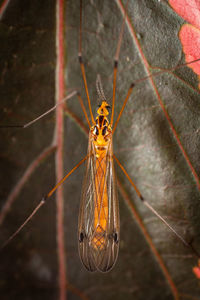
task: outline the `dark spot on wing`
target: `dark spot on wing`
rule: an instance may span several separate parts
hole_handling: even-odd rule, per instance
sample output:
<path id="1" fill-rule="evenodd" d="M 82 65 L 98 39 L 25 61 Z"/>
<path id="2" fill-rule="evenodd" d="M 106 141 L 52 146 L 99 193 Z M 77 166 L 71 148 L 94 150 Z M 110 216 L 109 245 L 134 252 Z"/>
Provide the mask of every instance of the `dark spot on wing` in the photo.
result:
<path id="1" fill-rule="evenodd" d="M 116 233 L 114 233 L 114 242 L 117 243 L 119 242 L 118 238 L 118 234 Z"/>
<path id="2" fill-rule="evenodd" d="M 80 232 L 79 238 L 79 242 L 82 243 L 84 239 L 84 235 L 83 232 Z"/>

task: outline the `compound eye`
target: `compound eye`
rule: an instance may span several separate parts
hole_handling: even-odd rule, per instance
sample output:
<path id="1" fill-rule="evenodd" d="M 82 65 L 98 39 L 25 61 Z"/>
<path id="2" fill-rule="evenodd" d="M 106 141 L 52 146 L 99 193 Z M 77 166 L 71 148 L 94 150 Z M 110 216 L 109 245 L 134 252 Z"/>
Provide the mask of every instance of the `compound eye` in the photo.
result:
<path id="1" fill-rule="evenodd" d="M 99 131 L 96 125 L 94 128 L 93 134 L 94 132 L 95 135 L 99 135 Z"/>

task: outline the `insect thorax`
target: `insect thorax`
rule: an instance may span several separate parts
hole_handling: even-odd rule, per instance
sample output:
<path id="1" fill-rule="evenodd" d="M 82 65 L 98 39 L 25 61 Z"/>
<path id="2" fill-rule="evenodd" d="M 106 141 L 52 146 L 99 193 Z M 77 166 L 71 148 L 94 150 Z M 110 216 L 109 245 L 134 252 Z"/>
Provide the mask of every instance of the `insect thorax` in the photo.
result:
<path id="1" fill-rule="evenodd" d="M 108 110 L 110 107 L 107 103 L 106 101 L 102 101 L 102 102 L 97 111 L 97 115 L 98 114 L 95 121 L 96 124 L 91 127 L 91 133 L 93 138 L 93 142 L 95 146 L 95 148 L 98 152 L 101 151 L 106 151 L 111 139 L 112 133 L 112 129 L 110 124 L 107 118 L 108 113 L 109 114 Z"/>

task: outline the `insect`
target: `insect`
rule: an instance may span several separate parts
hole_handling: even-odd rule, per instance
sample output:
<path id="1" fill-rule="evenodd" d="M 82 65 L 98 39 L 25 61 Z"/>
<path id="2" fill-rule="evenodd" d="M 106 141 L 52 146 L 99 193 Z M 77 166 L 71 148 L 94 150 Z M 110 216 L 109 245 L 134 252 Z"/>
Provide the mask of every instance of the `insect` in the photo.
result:
<path id="1" fill-rule="evenodd" d="M 155 154 L 154 150 L 148 148 L 150 147 L 145 146 L 145 140 L 149 140 L 147 139 L 152 137 L 155 143 L 155 138 L 150 129 L 150 133 L 148 130 L 149 126 L 155 130 L 156 124 L 159 126 L 155 120 L 157 116 L 159 120 L 159 121 L 164 122 L 162 118 L 163 117 L 159 117 L 161 112 L 159 110 L 159 106 L 152 100 L 155 97 L 151 97 L 153 98 L 149 100 L 149 88 L 147 84 L 148 83 L 145 83 L 133 93 L 133 98 L 131 98 L 131 102 L 135 103 L 134 109 L 132 105 L 127 107 L 128 112 L 130 107 L 135 112 L 131 111 L 126 113 L 124 118 L 126 124 L 121 123 L 122 129 L 118 131 L 118 136 L 116 130 L 116 144 L 120 143 L 120 147 L 119 148 L 118 146 L 119 152 L 121 148 L 122 157 L 122 161 L 124 161 L 123 156 L 123 152 L 126 158 L 126 156 L 128 156 L 130 163 L 130 167 L 127 168 L 133 170 L 129 170 L 130 175 L 134 178 L 135 176 L 132 172 L 138 175 L 137 184 L 142 181 L 145 182 L 141 185 L 144 185 L 144 190 L 147 190 L 148 199 L 149 201 L 153 200 L 156 201 L 152 198 L 160 199 L 159 200 L 162 198 L 166 201 L 166 194 L 164 197 L 161 197 L 161 193 L 165 194 L 165 191 L 163 187 L 166 186 L 166 189 L 173 190 L 173 188 L 170 189 L 170 185 L 169 183 L 170 179 L 168 178 L 169 174 L 165 177 L 163 174 L 163 181 L 161 185 L 162 189 L 159 188 L 159 184 L 158 186 L 152 183 L 156 182 L 155 181 L 155 177 L 151 179 L 151 173 L 153 172 L 148 173 L 148 171 L 146 171 L 146 177 L 142 173 L 141 169 L 143 169 L 143 172 L 147 167 L 147 162 L 146 162 L 148 159 L 148 164 L 152 165 L 151 161 L 152 153 L 154 158 L 157 158 L 158 161 L 156 161 L 155 168 L 158 168 L 159 164 L 158 162 L 159 160 L 158 154 Z M 119 75 L 118 80 L 122 79 L 124 75 L 124 82 L 121 87 L 118 84 L 118 91 L 120 96 L 121 94 L 123 89 L 123 95 L 124 95 L 124 91 L 127 91 L 126 83 L 127 82 L 126 78 L 131 76 L 135 76 L 134 72 L 136 73 L 138 69 L 137 63 L 138 61 L 136 56 L 135 59 L 125 54 L 128 52 L 128 49 L 126 53 L 126 45 L 127 41 L 125 36 L 125 46 L 122 45 L 122 53 L 126 55 L 123 56 L 123 54 L 119 64 L 119 68 L 121 63 L 123 67 L 123 60 L 127 61 L 127 68 L 128 69 L 124 68 L 124 72 L 121 70 L 119 70 Z M 89 31 L 90 27 L 86 26 L 87 32 L 86 30 L 85 38 L 86 42 L 84 45 L 84 47 L 86 43 L 86 49 L 83 50 L 86 51 L 90 51 L 90 55 L 93 49 L 87 49 L 87 39 L 93 39 L 95 35 L 91 28 L 91 32 Z M 104 48 L 103 48 L 105 37 L 101 35 L 101 30 L 99 34 L 100 35 L 96 34 L 97 38 L 96 47 L 100 44 L 99 48 L 106 49 Z M 138 136 L 142 137 L 140 150 L 138 150 L 137 145 L 132 142 L 134 136 L 136 141 Z M 171 139 L 170 139 L 168 134 L 166 133 L 168 143 L 164 144 L 163 148 L 164 148 L 167 153 L 168 146 L 166 145 L 169 145 L 169 149 L 172 149 L 173 147 L 170 143 Z M 75 160 L 76 151 L 79 152 L 81 147 L 80 147 L 82 143 L 80 142 L 79 141 L 78 148 L 77 147 L 73 150 L 73 159 Z M 147 89 L 148 97 L 146 96 L 140 98 L 139 93 L 143 91 L 147 86 Z M 112 52 L 110 55 L 110 68 L 112 69 L 113 64 L 112 63 L 113 58 L 114 56 Z M 182 190 L 182 193 L 186 193 L 187 195 L 190 188 L 188 187 L 189 183 L 185 189 L 185 186 Z M 147 188 L 148 185 L 152 185 L 153 187 L 153 193 L 151 189 L 151 191 L 152 195 L 149 195 L 150 193 Z M 130 241 L 129 245 L 135 244 L 135 240 L 133 239 L 134 233 L 131 238 L 130 236 Z M 90 57 L 90 59 L 86 60 L 86 65 L 90 67 L 92 58 Z M 96 76 L 94 76 L 89 72 L 87 78 L 89 77 L 88 81 L 89 81 L 93 78 L 90 77 L 94 77 L 96 80 Z M 153 230 L 153 227 L 157 227 L 157 225 L 156 221 L 151 223 Z M 151 118 L 148 119 L 146 112 L 150 111 L 151 117 Z M 104 75 L 104 71 L 100 69 L 98 69 L 98 73 L 102 74 L 103 73 Z M 76 237 L 76 234 L 73 235 L 70 231 L 69 233 L 68 231 L 69 237 L 74 236 Z M 145 104 L 146 102 L 146 107 L 145 105 L 141 107 L 141 101 L 142 103 L 142 98 Z M 133 66 L 132 68 L 129 61 L 134 62 L 136 62 Z M 159 133 L 158 136 L 158 140 L 161 139 L 162 133 L 161 135 L 162 129 L 159 136 Z M 162 162 L 159 170 L 160 170 L 159 174 L 161 174 L 166 173 L 161 171 L 161 168 Z M 48 228 L 50 222 L 48 218 L 45 224 L 49 224 L 47 226 Z M 144 76 L 139 73 L 138 77 L 134 77 L 136 78 L 140 78 Z M 118 34 L 115 34 L 116 38 L 114 40 L 116 46 L 116 42 Z M 106 74 L 111 74 L 112 70 L 108 70 Z M 154 113 L 154 108 L 152 107 L 156 106 L 155 110 L 158 110 L 158 112 Z M 45 177 L 49 177 L 48 176 L 49 171 L 47 169 L 47 175 L 46 173 Z M 165 237 L 166 242 L 163 243 L 168 243 L 168 237 Z M 134 155 L 135 156 L 134 165 L 132 160 Z M 179 199 L 181 197 L 179 196 L 175 196 L 175 199 Z M 158 194 L 155 193 L 155 189 L 159 190 Z M 40 135 L 40 131 L 37 127 L 37 133 L 38 135 L 38 131 Z M 70 103 L 68 104 L 73 106 L 75 101 L 73 101 L 73 104 Z M 115 108 L 119 111 L 120 107 L 119 106 Z M 165 166 L 164 170 L 167 172 L 167 168 Z M 167 233 L 164 231 L 163 235 L 165 236 Z M 100 20 L 99 19 L 99 28 L 101 24 Z M 108 36 L 107 39 L 108 43 L 110 43 Z M 95 80 L 93 80 L 93 85 L 95 85 Z M 118 98 L 119 99 L 123 99 L 124 96 Z M 191 133 L 191 129 L 188 129 L 189 133 Z M 165 91 L 168 87 L 169 86 L 165 86 Z M 91 48 L 91 43 L 88 42 L 88 43 Z M 143 114 L 142 118 L 141 116 L 141 110 Z M 139 121 L 139 115 L 141 119 L 140 123 Z M 148 156 L 148 151 L 150 151 L 151 155 L 149 154 Z M 164 183 L 166 179 L 166 185 L 162 184 Z M 69 191 L 70 196 L 73 193 Z M 106 68 L 107 67 L 107 63 L 105 63 L 104 68 L 106 64 Z M 131 130 L 127 130 L 127 128 L 131 128 Z M 166 128 L 164 132 L 168 132 Z M 124 138 L 123 142 L 122 140 L 122 135 Z M 74 165 L 76 161 L 73 162 L 72 165 Z M 37 191 L 38 195 L 41 191 Z M 28 194 L 26 198 L 28 198 L 30 194 Z M 44 214 L 44 210 L 40 214 Z M 133 258 L 131 255 L 131 260 L 132 262 Z M 104 76 L 109 79 L 109 76 Z M 142 151 L 143 147 L 146 150 Z M 115 13 L 117 10 L 117 8 L 115 8 Z M 105 81 L 103 77 L 102 75 L 103 82 L 104 81 Z M 147 133 L 145 133 L 145 129 L 147 130 Z M 178 189 L 174 188 L 176 190 L 176 194 Z M 40 195 L 44 193 L 44 189 L 43 191 Z M 148 217 L 149 219 L 151 221 L 151 217 Z M 180 221 L 180 228 L 182 223 Z M 172 244 L 175 243 L 173 239 Z M 127 86 L 129 85 L 130 81 L 127 84 Z M 132 246 L 129 246 L 131 249 L 132 250 Z M 133 283 L 134 279 L 130 282 Z M 113 27 L 117 28 L 117 25 Z M 102 86 L 105 86 L 104 82 Z M 118 104 L 120 103 L 116 103 L 116 107 Z M 151 144 L 153 149 L 153 144 L 149 143 Z M 141 161 L 141 155 L 143 160 Z M 155 170 L 153 168 L 153 166 L 151 170 Z M 156 180 L 159 180 L 158 176 L 157 178 Z M 172 186 L 174 186 L 174 183 L 172 183 Z M 37 198 L 38 200 L 39 198 L 39 194 Z M 70 151 L 68 148 L 67 152 Z M 144 21 L 145 20 L 141 20 L 141 22 Z M 157 79 L 158 81 L 162 79 Z M 136 127 L 136 124 L 140 124 L 138 125 Z M 145 128 L 143 130 L 142 132 L 142 128 Z M 157 237 L 158 235 L 158 230 L 157 232 Z M 122 246 L 123 244 L 123 239 L 122 241 Z M 97 29 L 94 31 L 97 32 Z M 93 67 L 96 69 L 96 66 Z M 112 83 L 112 80 L 109 81 Z M 76 84 L 75 84 L 76 87 L 78 85 Z M 88 4 L 88 8 L 89 10 L 89 6 Z M 92 9 L 91 7 L 90 5 L 90 9 Z M 99 8 L 99 10 L 101 9 L 103 8 Z M 97 12 L 96 16 L 98 16 Z M 131 68 L 131 72 L 130 70 L 129 68 Z M 194 133 L 192 136 L 194 137 Z M 73 213 L 73 209 L 72 207 L 72 211 Z M 127 225 L 125 221 L 126 227 Z M 190 180 L 192 181 L 193 182 L 191 178 Z M 36 198 L 35 194 L 34 197 Z M 77 73 L 76 70 L 75 73 Z M 94 97 L 91 98 L 94 99 Z M 69 126 L 71 126 L 70 123 Z M 83 140 L 83 138 L 80 139 Z M 65 184 L 68 185 L 68 183 Z M 171 215 L 170 212 L 169 215 Z M 87 10 L 87 5 L 86 8 Z M 112 30 L 111 31 L 113 34 Z M 87 33 L 88 30 L 88 35 Z M 141 36 L 142 38 L 142 33 Z M 79 67 L 78 65 L 77 68 Z M 74 191 L 73 194 L 74 196 Z M 97 11 L 98 12 L 98 8 Z M 99 44 L 98 43 L 99 40 Z"/>

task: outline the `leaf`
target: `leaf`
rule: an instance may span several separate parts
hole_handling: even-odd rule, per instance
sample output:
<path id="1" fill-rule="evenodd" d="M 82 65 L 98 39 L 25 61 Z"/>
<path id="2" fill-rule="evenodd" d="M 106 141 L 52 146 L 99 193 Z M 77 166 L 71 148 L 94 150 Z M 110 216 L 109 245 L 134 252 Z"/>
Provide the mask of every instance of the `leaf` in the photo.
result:
<path id="1" fill-rule="evenodd" d="M 198 259 L 198 266 L 193 267 L 193 271 L 197 278 L 200 279 L 200 263 Z"/>
<path id="2" fill-rule="evenodd" d="M 199 2 L 194 0 L 190 1 L 186 0 L 181 1 L 179 0 L 169 0 L 169 3 L 176 12 L 183 18 L 188 22 L 195 26 L 195 27 L 200 28 L 199 16 L 200 8 L 200 4 Z"/>
<path id="3" fill-rule="evenodd" d="M 195 249 L 200 250 L 199 235 L 199 192 L 192 174 L 181 152 L 159 105 L 155 90 L 148 80 L 136 86 L 124 112 L 114 137 L 114 151 L 140 190 L 145 199 L 164 216 L 173 227 L 188 240 L 193 238 Z M 5 118 L 2 123 L 25 123 L 45 111 L 54 104 L 55 38 L 54 3 L 47 2 L 23 4 L 15 3 L 7 7 L 1 26 L 2 51 L 1 66 L 1 105 Z M 173 299 L 172 292 L 158 263 L 120 194 L 121 237 L 118 261 L 112 271 L 108 274 L 88 273 L 81 264 L 78 254 L 77 243 L 77 225 L 79 204 L 84 167 L 72 175 L 64 185 L 65 191 L 65 241 L 69 299 L 82 298 L 86 296 L 91 299 Z M 51 199 L 19 236 L 2 252 L 1 263 L 1 299 L 21 298 L 19 299 L 58 299 L 57 274 L 55 202 Z M 134 28 L 140 48 L 138 49 L 126 25 L 120 57 L 117 83 L 116 116 L 120 109 L 130 84 L 145 76 L 144 65 L 146 59 L 152 71 L 169 70 L 184 62 L 181 46 L 177 36 L 183 22 L 164 1 L 130 1 L 127 14 Z M 101 75 L 105 93 L 111 104 L 113 61 L 123 16 L 115 1 L 85 1 L 83 12 L 83 58 L 85 62 L 89 90 L 94 113 L 97 105 L 97 95 L 95 85 L 97 73 Z M 154 81 L 175 128 L 195 170 L 199 175 L 199 98 L 197 78 L 189 68 L 186 67 L 154 77 Z M 193 298 L 199 299 L 199 284 L 192 270 L 197 263 L 188 250 L 141 204 L 132 188 L 120 170 L 116 167 L 117 174 L 143 221 L 172 278 L 181 299 Z M 51 142 L 53 137 L 54 119 L 52 115 L 26 130 L 4 130 L 2 134 L 1 174 L 2 192 L 2 203 L 28 166 Z M 1 228 L 1 240 L 5 240 L 24 220 L 31 210 L 50 189 L 54 184 L 54 159 L 51 155 L 34 173 L 24 187 Z M 79 1 L 70 1 L 66 4 L 66 86 L 68 91 L 77 88 L 86 101 L 78 60 Z M 72 119 L 66 117 L 64 160 L 66 173 L 84 156 L 87 150 L 87 140 L 80 129 Z M 77 116 L 83 117 L 77 99 L 73 98 L 68 103 L 68 107 L 75 112 Z"/>
<path id="4" fill-rule="evenodd" d="M 192 24 L 186 24 L 182 25 L 179 34 L 179 38 L 181 42 L 183 49 L 184 54 L 185 52 L 185 59 L 187 63 L 200 58 L 200 45 L 199 41 L 200 33 L 199 28 L 200 28 L 199 24 L 200 8 L 200 3 L 195 1 L 190 1 L 186 0 L 183 2 L 184 1 L 174 0 L 169 1 L 169 2 L 173 9 L 182 17 L 186 20 Z M 197 75 L 200 75 L 200 65 L 199 61 L 188 65 Z"/>

